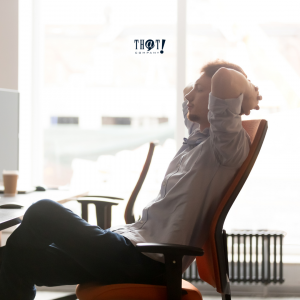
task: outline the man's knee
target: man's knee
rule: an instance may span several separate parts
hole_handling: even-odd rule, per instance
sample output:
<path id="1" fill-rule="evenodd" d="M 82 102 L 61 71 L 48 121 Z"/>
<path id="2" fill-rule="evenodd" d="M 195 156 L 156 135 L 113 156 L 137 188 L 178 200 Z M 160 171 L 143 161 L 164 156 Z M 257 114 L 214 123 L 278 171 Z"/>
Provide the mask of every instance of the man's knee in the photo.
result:
<path id="1" fill-rule="evenodd" d="M 42 199 L 44 200 L 40 200 L 32 204 L 27 210 L 24 216 L 23 221 L 27 220 L 27 219 L 31 221 L 31 222 L 36 219 L 43 219 L 52 214 L 53 214 L 58 204 L 55 201 L 47 199 Z"/>

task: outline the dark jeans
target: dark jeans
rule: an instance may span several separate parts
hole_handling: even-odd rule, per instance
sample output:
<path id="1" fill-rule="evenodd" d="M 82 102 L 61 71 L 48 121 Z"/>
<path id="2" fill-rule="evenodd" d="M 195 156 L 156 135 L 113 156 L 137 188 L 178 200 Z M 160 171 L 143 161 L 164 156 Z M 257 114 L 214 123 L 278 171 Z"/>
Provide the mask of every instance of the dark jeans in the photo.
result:
<path id="1" fill-rule="evenodd" d="M 161 284 L 164 271 L 164 264 L 153 260 L 139 252 L 128 239 L 119 234 L 104 230 L 97 226 L 91 225 L 72 212 L 61 205 L 51 200 L 40 200 L 29 207 L 25 214 L 21 224 L 8 239 L 3 255 L 3 259 L 0 271 L 0 299 L 11 300 L 30 300 L 35 298 L 36 291 L 34 286 L 48 286 L 69 285 L 94 281 L 104 284 L 125 283 L 138 283 Z"/>

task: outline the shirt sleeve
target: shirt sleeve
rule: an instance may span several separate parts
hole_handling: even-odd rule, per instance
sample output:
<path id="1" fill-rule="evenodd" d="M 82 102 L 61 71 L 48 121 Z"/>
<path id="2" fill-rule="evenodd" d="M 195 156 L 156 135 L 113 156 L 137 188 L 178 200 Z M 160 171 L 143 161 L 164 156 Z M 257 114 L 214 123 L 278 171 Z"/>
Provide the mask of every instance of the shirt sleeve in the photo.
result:
<path id="1" fill-rule="evenodd" d="M 243 128 L 240 114 L 243 97 L 243 94 L 236 98 L 228 99 L 221 99 L 214 96 L 210 92 L 209 97 L 209 102 L 208 107 L 209 111 L 208 116 L 208 120 L 210 123 L 210 132 L 212 147 L 214 150 L 215 156 L 221 165 L 232 167 L 240 167 L 248 155 L 250 147 L 250 139 L 247 133 Z"/>
<path id="2" fill-rule="evenodd" d="M 185 124 L 188 130 L 188 134 L 190 135 L 194 130 L 199 129 L 199 124 L 191 121 L 187 118 L 188 109 L 187 104 L 187 102 L 189 101 L 185 100 L 184 101 L 182 104 L 183 115 Z"/>

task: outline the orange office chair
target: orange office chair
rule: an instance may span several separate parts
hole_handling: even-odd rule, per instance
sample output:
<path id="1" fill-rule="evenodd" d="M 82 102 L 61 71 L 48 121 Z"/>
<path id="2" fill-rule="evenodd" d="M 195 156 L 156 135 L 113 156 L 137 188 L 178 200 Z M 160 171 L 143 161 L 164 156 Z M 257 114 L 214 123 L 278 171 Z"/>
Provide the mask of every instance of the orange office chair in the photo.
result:
<path id="1" fill-rule="evenodd" d="M 200 277 L 205 281 L 217 289 L 218 292 L 222 294 L 222 299 L 231 299 L 230 286 L 228 273 L 227 244 L 226 234 L 223 228 L 224 221 L 233 203 L 245 182 L 255 162 L 261 148 L 267 129 L 267 120 L 251 120 L 242 122 L 244 128 L 250 136 L 251 144 L 249 155 L 238 171 L 226 192 L 219 205 L 215 214 L 210 228 L 209 237 L 203 247 L 205 255 L 203 255 L 203 249 L 180 245 L 156 244 L 137 244 L 137 248 L 142 252 L 163 253 L 165 257 L 167 285 L 165 286 L 140 284 L 117 284 L 102 286 L 96 283 L 79 284 L 76 290 L 76 294 L 79 300 L 167 300 L 202 300 L 201 294 L 191 283 L 181 280 L 182 274 L 182 259 L 183 255 L 199 256 L 196 259 Z"/>
<path id="2" fill-rule="evenodd" d="M 94 204 L 96 208 L 97 225 L 103 229 L 111 228 L 111 206 L 119 204 L 119 200 L 125 200 L 122 198 L 107 196 L 93 195 L 89 195 L 84 197 L 78 198 L 77 200 L 81 205 L 82 218 L 88 222 L 88 204 Z M 158 144 L 157 140 L 153 142 L 150 142 L 147 157 L 140 175 L 126 206 L 125 212 L 124 216 L 126 224 L 133 223 L 135 222 L 134 213 L 134 205 L 137 197 L 145 179 L 149 169 L 154 151 L 155 148 Z M 108 200 L 103 200 L 106 198 Z"/>

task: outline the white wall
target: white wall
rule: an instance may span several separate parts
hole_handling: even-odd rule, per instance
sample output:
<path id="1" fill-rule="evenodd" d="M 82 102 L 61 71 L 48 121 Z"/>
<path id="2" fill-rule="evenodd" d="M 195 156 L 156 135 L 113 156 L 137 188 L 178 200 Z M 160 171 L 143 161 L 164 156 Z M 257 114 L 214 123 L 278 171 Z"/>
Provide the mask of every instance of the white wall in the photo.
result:
<path id="1" fill-rule="evenodd" d="M 20 111 L 19 144 L 19 183 L 25 186 L 32 184 L 32 163 L 33 159 L 32 148 L 33 148 L 32 141 L 33 130 L 32 113 L 32 101 L 33 95 L 32 90 L 33 86 L 32 77 L 33 73 L 32 68 L 33 55 L 32 51 L 33 45 L 32 41 L 33 33 L 33 0 L 21 0 L 19 3 L 19 46 L 18 44 L 19 52 L 19 81 L 20 103 Z"/>
<path id="2" fill-rule="evenodd" d="M 19 135 L 19 169 L 20 173 L 19 184 L 22 186 L 27 186 L 33 184 L 33 180 L 37 172 L 33 172 L 36 170 L 42 156 L 41 139 L 38 139 L 39 127 L 35 124 L 39 123 L 38 102 L 33 109 L 34 102 L 39 100 L 37 92 L 33 93 L 33 76 L 39 78 L 40 76 L 34 67 L 38 66 L 40 62 L 34 49 L 33 40 L 33 35 L 37 35 L 40 29 L 39 22 L 39 5 L 41 1 L 37 0 L 0 0 L 0 88 L 13 89 L 19 90 L 20 94 L 20 112 Z M 36 184 L 41 184 L 41 174 L 38 174 L 38 179 Z M 35 65 L 33 65 L 33 56 L 35 59 Z M 39 90 L 35 87 L 35 91 Z"/>
<path id="3" fill-rule="evenodd" d="M 8 89 L 18 89 L 18 0 L 0 0 L 0 87 Z"/>

